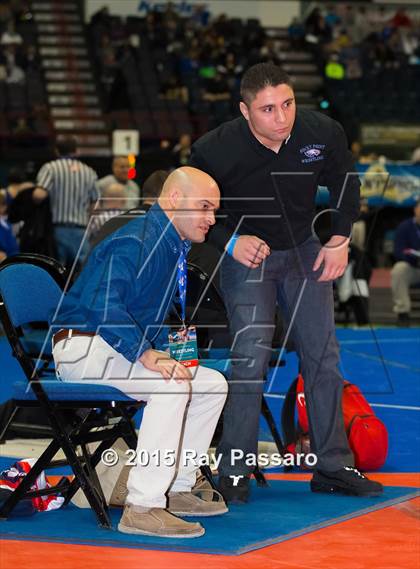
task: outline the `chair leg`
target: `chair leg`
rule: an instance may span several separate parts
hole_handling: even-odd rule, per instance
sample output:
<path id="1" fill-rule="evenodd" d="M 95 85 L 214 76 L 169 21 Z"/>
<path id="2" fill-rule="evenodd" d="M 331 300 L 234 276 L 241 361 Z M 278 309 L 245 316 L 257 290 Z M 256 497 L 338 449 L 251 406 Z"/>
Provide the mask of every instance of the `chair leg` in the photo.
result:
<path id="1" fill-rule="evenodd" d="M 209 483 L 214 490 L 217 490 L 217 487 L 214 481 L 210 467 L 207 465 L 201 465 L 200 470 L 203 475 Z"/>
<path id="2" fill-rule="evenodd" d="M 92 475 L 94 476 L 97 486 L 101 489 L 100 491 L 103 496 L 101 485 L 96 473 L 96 467 L 99 462 L 101 458 L 102 452 L 106 449 L 113 446 L 118 437 L 113 438 L 115 439 L 108 439 L 104 441 L 99 445 L 91 456 L 89 461 L 91 466 Z M 68 491 L 66 494 L 65 504 L 69 503 L 75 494 L 79 489 L 81 487 L 78 479 L 76 477 L 71 483 Z"/>
<path id="3" fill-rule="evenodd" d="M 280 435 L 270 409 L 267 403 L 265 396 L 263 394 L 262 400 L 261 411 L 268 425 L 273 438 L 278 450 L 281 455 L 284 454 L 285 446 Z"/>
<path id="4" fill-rule="evenodd" d="M 254 469 L 253 474 L 258 486 L 262 487 L 266 487 L 269 486 L 269 485 L 265 477 L 265 476 L 258 466 L 257 465 Z"/>
<path id="5" fill-rule="evenodd" d="M 18 410 L 18 406 L 16 405 L 13 409 L 3 429 L 0 434 L 0 443 L 6 441 L 5 434 L 6 436 L 7 431 L 15 416 Z"/>
<path id="6" fill-rule="evenodd" d="M 118 438 L 122 437 L 130 448 L 136 448 L 137 444 L 137 435 L 132 420 L 132 416 L 136 413 L 137 409 L 133 408 L 128 411 L 124 409 L 120 408 L 118 409 L 125 421 L 125 425 L 129 434 L 125 434 L 119 431 L 113 438 L 103 440 L 88 459 L 88 462 L 90 466 L 90 478 L 95 480 L 97 488 L 101 490 L 98 491 L 103 497 L 102 488 L 96 472 L 96 467 L 100 460 L 104 450 L 113 446 L 115 442 Z M 78 479 L 76 477 L 72 482 L 66 495 L 65 505 L 70 501 L 81 486 Z M 104 496 L 103 499 L 105 501 Z"/>
<path id="7" fill-rule="evenodd" d="M 107 505 L 103 503 L 100 495 L 98 495 L 97 490 L 92 484 L 85 470 L 70 441 L 66 440 L 62 440 L 62 448 L 80 486 L 97 518 L 99 525 L 110 530 L 112 526 Z"/>
<path id="8" fill-rule="evenodd" d="M 93 487 L 97 493 L 103 505 L 107 506 L 106 501 L 96 470 L 96 465 L 99 460 L 97 460 L 93 465 L 92 457 L 86 444 L 81 445 L 82 452 L 84 459 L 85 465 L 85 469 L 91 482 Z"/>

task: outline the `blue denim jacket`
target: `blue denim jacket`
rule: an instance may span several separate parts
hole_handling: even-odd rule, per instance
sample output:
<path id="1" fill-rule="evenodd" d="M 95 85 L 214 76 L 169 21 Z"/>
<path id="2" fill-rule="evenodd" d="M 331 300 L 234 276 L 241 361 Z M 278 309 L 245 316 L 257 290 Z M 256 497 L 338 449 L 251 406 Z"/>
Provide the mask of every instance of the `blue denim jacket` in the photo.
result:
<path id="1" fill-rule="evenodd" d="M 113 348 L 134 363 L 144 351 L 150 348 L 162 349 L 168 338 L 168 329 L 163 324 L 177 289 L 177 265 L 182 249 L 189 250 L 190 242 L 181 239 L 174 226 L 159 205 L 155 204 L 146 215 L 131 221 L 111 235 L 95 247 L 77 280 L 65 296 L 56 314 L 51 314 L 50 323 L 55 329 L 70 328 L 97 333 Z"/>

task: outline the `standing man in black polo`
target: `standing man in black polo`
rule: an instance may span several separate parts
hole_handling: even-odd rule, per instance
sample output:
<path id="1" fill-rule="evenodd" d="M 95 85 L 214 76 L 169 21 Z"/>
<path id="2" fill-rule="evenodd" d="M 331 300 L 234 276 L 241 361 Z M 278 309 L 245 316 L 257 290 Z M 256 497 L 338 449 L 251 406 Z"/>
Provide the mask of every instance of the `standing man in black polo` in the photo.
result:
<path id="1" fill-rule="evenodd" d="M 257 454 L 259 418 L 264 379 L 270 358 L 276 302 L 280 306 L 299 354 L 301 370 L 304 378 L 312 448 L 319 460 L 311 484 L 312 492 L 343 492 L 358 495 L 376 495 L 382 492 L 381 485 L 371 481 L 355 469 L 344 428 L 341 406 L 343 379 L 338 369 L 339 350 L 335 335 L 332 288 L 332 281 L 343 274 L 348 261 L 348 244 L 352 223 L 357 219 L 359 210 L 359 179 L 351 174 L 353 167 L 343 130 L 337 122 L 319 113 L 303 109 L 296 112 L 294 93 L 288 76 L 280 68 L 264 62 L 248 69 L 242 79 L 240 109 L 242 116 L 224 124 L 200 138 L 193 146 L 190 164 L 207 172 L 218 182 L 223 200 L 223 215 L 211 232 L 210 239 L 225 253 L 221 268 L 221 285 L 230 323 L 233 362 L 229 396 L 224 413 L 223 432 L 218 451 L 224 455 L 219 470 L 220 489 L 228 502 L 246 502 L 249 494 L 249 475 L 253 468 L 241 460 L 232 460 L 232 449 L 240 449 L 245 454 Z M 322 247 L 314 231 L 315 199 L 318 185 L 328 186 L 331 206 L 339 211 L 332 218 L 332 238 Z"/>
<path id="2" fill-rule="evenodd" d="M 77 148 L 76 140 L 73 136 L 59 137 L 55 145 L 58 158 L 43 165 L 37 176 L 36 188 L 33 194 L 33 199 L 37 202 L 43 201 L 49 194 L 50 200 L 55 242 L 59 261 L 68 266 L 72 265 L 75 259 L 82 263 L 89 249 L 88 242 L 84 238 L 89 218 L 91 204 L 97 201 L 100 194 L 96 186 L 97 175 L 94 170 L 76 158 Z"/>

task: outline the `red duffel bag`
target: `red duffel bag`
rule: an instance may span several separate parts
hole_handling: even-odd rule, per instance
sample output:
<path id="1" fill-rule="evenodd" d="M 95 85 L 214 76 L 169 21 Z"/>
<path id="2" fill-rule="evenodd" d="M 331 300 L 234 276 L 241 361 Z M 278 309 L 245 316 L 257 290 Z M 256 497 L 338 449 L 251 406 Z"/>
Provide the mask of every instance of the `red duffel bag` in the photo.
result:
<path id="1" fill-rule="evenodd" d="M 353 384 L 346 381 L 344 383 L 342 403 L 344 423 L 350 447 L 354 455 L 356 468 L 363 470 L 378 470 L 385 462 L 388 451 L 388 434 L 384 423 L 377 417 L 359 388 Z M 304 392 L 304 380 L 300 374 L 297 379 L 292 383 L 287 393 L 283 407 L 281 420 L 287 451 L 294 453 L 304 451 L 306 455 L 310 450 L 308 434 L 309 429 Z M 295 409 L 297 413 L 297 422 L 295 418 Z"/>

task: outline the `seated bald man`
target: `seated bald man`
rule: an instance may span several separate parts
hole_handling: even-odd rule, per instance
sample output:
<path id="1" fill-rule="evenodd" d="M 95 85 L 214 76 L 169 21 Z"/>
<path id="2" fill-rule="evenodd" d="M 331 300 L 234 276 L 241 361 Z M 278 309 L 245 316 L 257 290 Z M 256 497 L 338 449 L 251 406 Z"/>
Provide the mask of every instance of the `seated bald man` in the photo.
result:
<path id="1" fill-rule="evenodd" d="M 139 431 L 137 455 L 150 458 L 131 468 L 127 484 L 128 492 L 122 517 L 118 527 L 121 532 L 184 538 L 201 536 L 205 529 L 198 523 L 187 522 L 175 515 L 208 516 L 227 512 L 224 502 L 206 501 L 190 493 L 196 481 L 197 461 L 186 459 L 188 453 L 195 453 L 198 457 L 207 452 L 226 398 L 227 384 L 221 373 L 204 367 L 187 367 L 171 358 L 165 347 L 168 343 L 168 331 L 164 321 L 178 287 L 179 268 L 192 242 L 202 242 L 214 220 L 220 197 L 218 186 L 210 176 L 195 168 L 183 167 L 174 171 L 166 180 L 159 200 L 144 216 L 134 219 L 102 241 L 92 252 L 78 279 L 66 295 L 60 308 L 50 325 L 59 330 L 53 337 L 53 354 L 58 375 L 61 381 L 99 383 L 114 386 L 137 400 L 147 402 Z"/>

